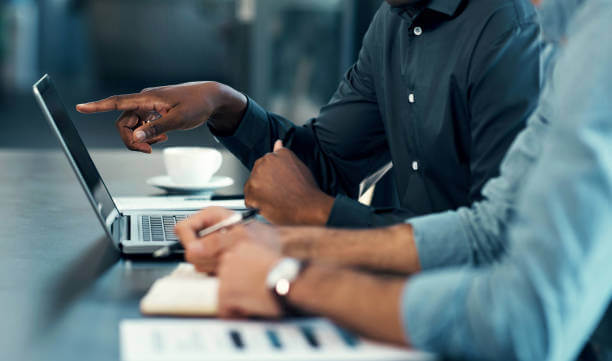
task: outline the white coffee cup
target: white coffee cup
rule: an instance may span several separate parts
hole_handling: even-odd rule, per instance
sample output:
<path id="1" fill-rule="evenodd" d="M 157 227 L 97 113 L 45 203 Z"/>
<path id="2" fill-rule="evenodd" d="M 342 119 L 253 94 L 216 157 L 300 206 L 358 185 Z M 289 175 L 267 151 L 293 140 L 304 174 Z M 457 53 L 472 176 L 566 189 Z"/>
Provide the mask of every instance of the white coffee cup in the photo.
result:
<path id="1" fill-rule="evenodd" d="M 208 182 L 211 178 L 219 169 L 222 163 L 222 154 L 217 150 L 213 148 L 195 147 L 167 147 L 163 151 L 165 166 L 168 174 L 174 184 L 182 186 L 199 186 Z"/>

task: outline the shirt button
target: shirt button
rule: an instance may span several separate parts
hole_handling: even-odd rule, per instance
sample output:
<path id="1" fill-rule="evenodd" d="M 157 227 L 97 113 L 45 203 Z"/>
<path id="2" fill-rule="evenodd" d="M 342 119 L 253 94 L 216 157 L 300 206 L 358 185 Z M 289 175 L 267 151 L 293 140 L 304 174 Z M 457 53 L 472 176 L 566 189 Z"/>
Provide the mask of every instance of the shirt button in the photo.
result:
<path id="1" fill-rule="evenodd" d="M 414 27 L 413 31 L 414 35 L 419 36 L 420 36 L 423 32 L 422 28 L 418 26 L 417 26 L 415 27 Z"/>
<path id="2" fill-rule="evenodd" d="M 419 163 L 417 161 L 413 161 L 412 164 L 412 168 L 415 172 L 416 171 L 419 169 Z"/>
<path id="3" fill-rule="evenodd" d="M 410 93 L 408 97 L 409 102 L 411 103 L 415 103 L 415 95 L 414 93 Z"/>

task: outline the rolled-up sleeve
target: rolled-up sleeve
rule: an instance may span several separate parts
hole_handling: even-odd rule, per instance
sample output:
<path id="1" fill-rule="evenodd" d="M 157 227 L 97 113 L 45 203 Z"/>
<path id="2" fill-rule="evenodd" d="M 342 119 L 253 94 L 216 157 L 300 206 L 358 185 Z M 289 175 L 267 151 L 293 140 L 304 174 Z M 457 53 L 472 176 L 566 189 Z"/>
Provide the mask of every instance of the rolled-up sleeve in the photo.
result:
<path id="1" fill-rule="evenodd" d="M 527 123 L 527 127 L 515 139 L 501 165 L 500 175 L 487 183 L 483 190 L 483 199 L 469 207 L 463 207 L 457 210 L 408 219 L 406 222 L 413 226 L 414 235 L 422 270 L 466 264 L 475 265 L 489 264 L 499 259 L 507 249 L 505 233 L 506 227 L 515 211 L 519 189 L 524 183 L 541 151 L 541 143 L 548 131 L 548 121 L 550 109 L 548 97 L 554 88 L 551 80 L 543 91 L 542 101 Z"/>
<path id="2" fill-rule="evenodd" d="M 422 270 L 426 270 L 436 268 L 469 263 L 472 258 L 472 249 L 468 235 L 465 230 L 465 226 L 462 219 L 457 212 L 452 211 L 432 215 L 419 217 L 409 221 L 413 228 L 414 237 Z"/>
<path id="3" fill-rule="evenodd" d="M 542 142 L 547 134 L 554 107 L 551 103 L 555 84 L 551 76 L 553 71 L 558 47 L 552 43 L 548 43 L 542 53 L 542 63 L 547 65 L 542 71 L 547 79 L 537 107 L 528 120 L 526 128 L 517 136 L 501 163 L 499 175 L 487 182 L 482 191 L 482 200 L 475 202 L 469 207 L 463 207 L 453 211 L 409 219 L 405 221 L 413 226 L 415 239 L 422 270 L 466 264 L 475 265 L 490 264 L 500 258 L 506 251 L 506 227 L 516 210 L 516 202 L 520 188 L 525 182 L 541 152 Z"/>
<path id="4" fill-rule="evenodd" d="M 521 186 L 516 211 L 505 233 L 508 240 L 508 254 L 500 262 L 481 268 L 466 267 L 427 272 L 409 279 L 404 289 L 402 313 L 406 334 L 412 345 L 418 348 L 462 358 L 540 360 L 570 360 L 575 358 L 605 313 L 612 296 L 611 273 L 612 244 L 610 237 L 612 230 L 612 108 L 609 96 L 612 92 L 612 72 L 609 67 L 612 57 L 612 42 L 593 41 L 607 34 L 612 11 L 611 3 L 595 1 L 574 20 L 580 27 L 569 40 L 565 55 L 559 62 L 555 73 L 556 91 L 549 95 L 557 106 L 555 116 L 542 146 L 541 155 Z"/>

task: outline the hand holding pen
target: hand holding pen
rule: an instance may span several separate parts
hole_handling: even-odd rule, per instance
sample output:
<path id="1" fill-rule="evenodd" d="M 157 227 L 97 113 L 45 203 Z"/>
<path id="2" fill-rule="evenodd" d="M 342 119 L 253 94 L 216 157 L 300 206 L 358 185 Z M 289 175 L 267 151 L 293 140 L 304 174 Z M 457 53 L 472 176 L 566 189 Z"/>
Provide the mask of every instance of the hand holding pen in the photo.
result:
<path id="1" fill-rule="evenodd" d="M 250 209 L 241 213 L 237 212 L 223 220 L 211 226 L 201 230 L 198 234 L 198 238 L 202 238 L 215 232 L 236 225 L 245 223 L 253 219 L 258 213 L 258 209 Z M 173 253 L 183 249 L 181 242 L 176 242 L 171 245 L 160 248 L 153 253 L 153 257 L 157 258 L 166 257 Z"/>

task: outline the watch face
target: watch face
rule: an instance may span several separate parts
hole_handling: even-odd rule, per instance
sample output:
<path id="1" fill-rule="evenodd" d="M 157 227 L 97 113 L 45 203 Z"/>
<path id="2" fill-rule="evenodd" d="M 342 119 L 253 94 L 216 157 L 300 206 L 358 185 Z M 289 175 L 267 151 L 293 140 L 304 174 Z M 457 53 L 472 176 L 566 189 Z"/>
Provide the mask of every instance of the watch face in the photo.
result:
<path id="1" fill-rule="evenodd" d="M 275 287 L 275 290 L 277 294 L 281 296 L 285 296 L 289 293 L 290 287 L 290 282 L 286 279 L 281 279 L 276 283 Z"/>
<path id="2" fill-rule="evenodd" d="M 288 284 L 292 281 L 298 276 L 300 269 L 300 261 L 292 258 L 284 258 L 277 263 L 277 265 L 272 268 L 267 277 L 266 282 L 267 287 L 271 289 L 275 289 L 279 281 L 284 279 Z"/>

